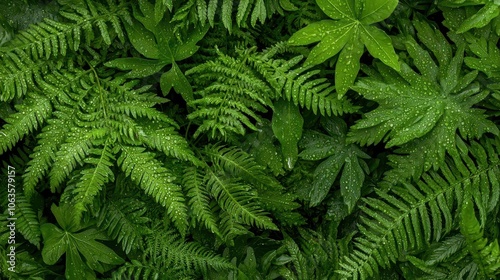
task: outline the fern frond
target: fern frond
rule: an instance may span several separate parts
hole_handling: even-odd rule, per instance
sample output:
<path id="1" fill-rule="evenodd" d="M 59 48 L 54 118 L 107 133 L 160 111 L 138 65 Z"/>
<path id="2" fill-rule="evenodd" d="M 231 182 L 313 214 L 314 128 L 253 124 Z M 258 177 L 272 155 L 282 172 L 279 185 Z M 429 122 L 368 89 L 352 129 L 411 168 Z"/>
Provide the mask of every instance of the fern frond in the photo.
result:
<path id="1" fill-rule="evenodd" d="M 142 248 L 144 235 L 150 233 L 149 228 L 144 225 L 150 221 L 150 219 L 144 215 L 147 209 L 145 203 L 134 198 L 121 198 L 119 199 L 109 199 L 99 212 L 97 222 L 98 227 L 106 230 L 109 236 L 121 244 L 124 252 L 128 254 L 131 250 Z"/>
<path id="2" fill-rule="evenodd" d="M 333 86 L 324 78 L 314 79 L 319 71 L 297 66 L 304 57 L 298 56 L 289 60 L 279 59 L 272 57 L 282 52 L 286 52 L 289 48 L 282 43 L 278 43 L 273 47 L 261 53 L 255 52 L 255 48 L 239 51 L 236 58 L 231 57 L 217 50 L 218 55 L 217 59 L 197 66 L 187 71 L 186 75 L 198 75 L 195 81 L 200 89 L 194 93 L 201 96 L 188 104 L 196 109 L 188 115 L 188 119 L 201 121 L 200 127 L 195 133 L 195 137 L 204 132 L 211 132 L 211 137 L 227 139 L 232 134 L 244 134 L 246 128 L 257 130 L 255 123 L 262 123 L 262 118 L 254 112 L 266 113 L 266 108 L 273 108 L 272 99 L 278 99 L 282 97 L 314 112 L 330 116 L 350 112 L 354 112 L 357 108 L 344 98 L 339 100 Z"/>
<path id="3" fill-rule="evenodd" d="M 185 269 L 193 268 L 196 271 L 205 273 L 209 267 L 218 270 L 224 270 L 233 268 L 233 265 L 229 261 L 207 249 L 195 242 L 185 242 L 178 234 L 171 230 L 167 230 L 159 234 L 150 235 L 146 240 L 147 248 L 151 248 L 147 252 L 151 258 L 156 258 L 167 267 L 173 264 L 183 267 Z"/>
<path id="4" fill-rule="evenodd" d="M 91 204 L 94 198 L 101 190 L 106 183 L 114 181 L 114 174 L 111 168 L 115 159 L 111 147 L 109 140 L 104 143 L 104 147 L 90 150 L 88 153 L 97 157 L 89 157 L 85 158 L 84 163 L 92 165 L 92 167 L 86 168 L 81 172 L 82 175 L 75 188 L 73 191 L 74 196 L 76 200 L 74 205 L 77 215 L 87 210 L 86 209 L 87 205 Z"/>
<path id="5" fill-rule="evenodd" d="M 60 149 L 56 154 L 52 168 L 49 173 L 51 190 L 54 192 L 71 172 L 76 168 L 77 164 L 82 165 L 84 160 L 89 154 L 92 147 L 92 140 L 96 140 L 103 137 L 107 133 L 106 129 L 92 129 L 78 128 L 71 132 L 65 143 L 62 144 Z"/>
<path id="6" fill-rule="evenodd" d="M 184 235 L 187 229 L 187 208 L 184 202 L 185 200 L 180 187 L 173 182 L 176 177 L 158 161 L 154 157 L 153 153 L 145 152 L 144 148 L 121 146 L 121 154 L 118 159 L 118 164 L 122 169 L 124 173 L 128 176 L 149 195 L 154 198 L 157 202 L 166 208 L 168 216 L 174 223 L 177 229 Z"/>
<path id="7" fill-rule="evenodd" d="M 215 215 L 210 207 L 210 196 L 208 191 L 205 185 L 206 184 L 205 175 L 200 169 L 193 167 L 189 167 L 184 170 L 183 185 L 187 191 L 187 196 L 190 197 L 189 201 L 189 205 L 195 217 L 196 222 L 204 223 L 202 224 L 212 232 L 220 236 L 219 228 L 217 224 Z"/>
<path id="8" fill-rule="evenodd" d="M 240 183 L 235 180 L 216 173 L 212 170 L 208 170 L 207 173 L 208 178 L 207 185 L 212 195 L 214 196 L 221 208 L 231 214 L 237 222 L 241 222 L 250 225 L 254 225 L 260 228 L 277 230 L 277 227 L 261 208 L 257 202 L 257 196 L 251 192 L 249 186 Z"/>
<path id="9" fill-rule="evenodd" d="M 379 198 L 365 198 L 366 206 L 361 207 L 364 214 L 358 227 L 362 235 L 356 239 L 354 252 L 345 258 L 341 264 L 342 270 L 338 271 L 344 276 L 365 279 L 378 273 L 380 266 L 386 268 L 406 252 L 416 251 L 426 248 L 431 240 L 438 241 L 456 225 L 456 218 L 455 211 L 460 208 L 465 198 L 464 194 L 471 193 L 479 210 L 481 221 L 486 221 L 486 216 L 498 203 L 500 168 L 500 160 L 497 152 L 489 154 L 485 151 L 497 151 L 500 147 L 500 139 L 484 139 L 480 144 L 472 145 L 462 153 L 460 159 L 450 160 L 440 169 L 440 173 L 433 171 L 424 174 L 421 179 L 415 184 L 404 183 L 393 188 L 387 193 L 377 191 Z M 478 192 L 490 199 L 479 198 Z"/>
<path id="10" fill-rule="evenodd" d="M 273 177 L 266 174 L 263 167 L 257 164 L 252 157 L 240 149 L 235 147 L 213 146 L 207 146 L 203 152 L 210 158 L 211 162 L 219 168 L 226 171 L 234 177 L 241 178 L 249 184 L 256 186 L 260 190 L 273 190 L 278 191 L 283 189 L 280 183 Z"/>
<path id="11" fill-rule="evenodd" d="M 466 196 L 466 197 L 462 207 L 460 225 L 461 233 L 464 235 L 468 250 L 474 261 L 478 266 L 481 274 L 487 277 L 494 278 L 500 273 L 500 247 L 497 239 L 496 240 L 489 242 L 483 235 L 482 229 L 476 217 L 475 211 L 470 196 Z"/>
<path id="12" fill-rule="evenodd" d="M 9 150 L 20 140 L 26 135 L 35 130 L 43 123 L 45 122 L 52 112 L 52 106 L 49 100 L 45 97 L 33 94 L 21 104 L 15 106 L 17 111 L 17 112 L 6 118 L 6 123 L 0 133 L 0 154 L 2 154 Z"/>
<path id="13" fill-rule="evenodd" d="M 96 33 L 93 29 L 99 29 L 99 35 L 107 45 L 111 45 L 110 29 L 123 43 L 125 36 L 121 26 L 123 21 L 130 21 L 129 8 L 129 2 L 120 0 L 107 1 L 107 5 L 90 1 L 84 1 L 68 10 L 60 11 L 61 16 L 69 20 L 69 22 L 61 22 L 46 18 L 42 21 L 17 34 L 11 41 L 0 49 L 0 59 L 5 66 L 0 67 L 0 80 L 2 84 L 2 93 L 0 100 L 8 101 L 16 96 L 20 97 L 27 93 L 28 85 L 33 86 L 33 76 L 37 76 L 39 71 L 45 69 L 52 64 L 49 60 L 63 57 L 80 49 L 82 40 L 85 40 L 84 46 L 89 47 L 96 39 Z"/>
<path id="14" fill-rule="evenodd" d="M 27 240 L 38 248 L 40 248 L 41 235 L 40 226 L 37 213 L 33 209 L 32 205 L 26 198 L 23 194 L 17 194 L 15 199 L 16 209 L 15 207 L 16 228 L 23 236 Z"/>
<path id="15" fill-rule="evenodd" d="M 185 138 L 181 136 L 175 131 L 173 127 L 166 127 L 160 123 L 154 121 L 142 126 L 146 135 L 140 138 L 151 148 L 155 149 L 162 152 L 167 156 L 172 157 L 190 162 L 197 166 L 201 166 L 202 165 L 201 161 L 197 158 L 189 147 L 188 143 Z"/>

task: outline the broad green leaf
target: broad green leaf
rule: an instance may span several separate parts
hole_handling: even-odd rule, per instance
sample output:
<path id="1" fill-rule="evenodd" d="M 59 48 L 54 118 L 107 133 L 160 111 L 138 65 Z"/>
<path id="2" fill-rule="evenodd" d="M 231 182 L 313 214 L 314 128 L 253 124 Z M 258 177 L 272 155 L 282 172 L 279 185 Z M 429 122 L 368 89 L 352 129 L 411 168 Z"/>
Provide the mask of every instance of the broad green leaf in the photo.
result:
<path id="1" fill-rule="evenodd" d="M 160 86 L 162 91 L 164 95 L 167 95 L 171 89 L 173 87 L 176 92 L 182 95 L 182 96 L 186 102 L 190 102 L 190 101 L 194 100 L 192 87 L 187 79 L 174 61 L 171 69 L 167 72 L 162 75 L 160 79 Z"/>
<path id="2" fill-rule="evenodd" d="M 349 212 L 350 212 L 360 196 L 361 187 L 363 184 L 365 176 L 365 172 L 368 172 L 368 165 L 362 160 L 370 157 L 353 144 L 346 144 L 346 123 L 340 118 L 321 119 L 321 126 L 327 131 L 329 136 L 317 131 L 306 130 L 299 144 L 304 150 L 298 155 L 305 160 L 316 160 L 328 158 L 320 163 L 314 172 L 314 177 L 312 187 L 309 192 L 310 206 L 315 206 L 320 204 L 328 194 L 338 175 L 342 171 L 340 180 L 341 192 L 344 202 L 348 207 Z"/>
<path id="3" fill-rule="evenodd" d="M 354 0 L 316 0 L 319 7 L 324 11 L 326 15 L 333 19 L 338 19 L 349 18 L 353 19 L 357 18 L 355 11 L 354 5 Z"/>
<path id="4" fill-rule="evenodd" d="M 365 177 L 363 169 L 360 164 L 358 160 L 358 155 L 356 154 L 354 149 L 349 149 L 348 153 L 346 154 L 344 166 L 340 180 L 341 193 L 345 204 L 347 205 L 349 213 L 352 211 L 354 206 L 359 199 L 361 195 L 361 190 Z"/>
<path id="5" fill-rule="evenodd" d="M 154 17 L 155 25 L 159 23 L 163 18 L 167 10 L 167 6 L 165 2 L 163 1 L 157 1 L 155 2 L 154 13 Z"/>
<path id="6" fill-rule="evenodd" d="M 100 271 L 99 267 L 101 267 L 100 262 L 114 265 L 121 264 L 123 261 L 113 250 L 99 242 L 94 240 L 106 240 L 108 239 L 104 232 L 98 230 L 94 228 L 90 228 L 82 232 L 76 233 L 72 235 L 72 237 L 79 252 L 83 255 L 91 269 Z"/>
<path id="7" fill-rule="evenodd" d="M 324 36 L 320 43 L 312 49 L 305 63 L 305 67 L 306 66 L 316 65 L 322 63 L 333 56 L 337 54 L 344 46 L 352 36 L 355 32 L 356 25 L 351 22 L 342 20 L 335 22 L 334 28 L 329 30 L 328 34 Z"/>
<path id="8" fill-rule="evenodd" d="M 486 26 L 489 22 L 500 14 L 500 9 L 499 4 L 490 1 L 474 15 L 466 19 L 457 30 L 457 33 L 463 33 L 473 28 L 480 28 Z"/>
<path id="9" fill-rule="evenodd" d="M 65 232 L 53 224 L 47 223 L 40 226 L 43 239 L 43 243 L 42 256 L 44 262 L 49 265 L 54 265 L 66 251 L 66 240 L 64 237 Z"/>
<path id="10" fill-rule="evenodd" d="M 159 51 L 156 42 L 155 36 L 145 28 L 139 22 L 135 22 L 133 26 L 129 25 L 128 23 L 124 22 L 125 27 L 130 41 L 136 50 L 140 53 L 147 58 L 154 59 L 159 59 Z"/>
<path id="11" fill-rule="evenodd" d="M 310 198 L 310 206 L 313 207 L 319 205 L 324 199 L 327 195 L 336 179 L 341 169 L 344 159 L 345 155 L 343 152 L 339 152 L 319 164 L 314 173 L 314 178 L 313 185 L 309 194 Z"/>
<path id="12" fill-rule="evenodd" d="M 141 78 L 149 76 L 154 74 L 160 71 L 167 63 L 161 63 L 157 60 L 153 60 L 138 58 L 130 57 L 128 58 L 119 58 L 105 63 L 104 66 L 110 67 L 117 68 L 121 70 L 132 70 L 125 76 L 132 78 Z"/>
<path id="13" fill-rule="evenodd" d="M 381 60 L 385 64 L 391 67 L 397 71 L 401 69 L 398 61 L 398 57 L 396 54 L 390 38 L 385 32 L 373 26 L 362 25 L 364 26 L 360 29 L 361 35 L 361 39 L 365 45 L 372 56 Z"/>
<path id="14" fill-rule="evenodd" d="M 305 45 L 317 42 L 323 39 L 327 35 L 333 32 L 335 33 L 335 30 L 342 28 L 342 26 L 338 24 L 338 21 L 328 20 L 323 20 L 316 22 L 312 23 L 296 32 L 292 35 L 288 41 L 289 44 L 294 45 Z"/>
<path id="15" fill-rule="evenodd" d="M 358 74 L 360 67 L 360 59 L 364 51 L 364 46 L 357 37 L 352 37 L 342 50 L 337 61 L 335 72 L 335 84 L 339 97 L 343 96 L 354 82 Z"/>
<path id="16" fill-rule="evenodd" d="M 297 144 L 302 135 L 302 128 L 304 121 L 302 116 L 298 107 L 291 102 L 280 99 L 274 103 L 274 111 L 272 119 L 272 129 L 274 134 L 281 144 L 283 156 L 285 161 L 285 165 L 287 169 L 291 170 L 296 162 L 298 155 L 298 149 Z"/>
<path id="17" fill-rule="evenodd" d="M 43 224 L 41 228 L 44 244 L 42 251 L 42 257 L 44 262 L 49 265 L 53 265 L 58 262 L 62 255 L 66 252 L 66 279 L 95 279 L 94 269 L 102 273 L 106 270 L 101 263 L 112 265 L 120 264 L 124 262 L 113 250 L 101 243 L 94 240 L 107 240 L 106 234 L 94 228 L 88 229 L 82 232 L 76 232 L 83 228 L 74 226 L 68 227 L 69 221 L 74 220 L 74 208 L 67 204 L 62 205 L 59 207 L 53 204 L 51 209 L 59 224 L 65 228 L 64 230 L 59 228 L 55 225 L 50 223 Z M 84 255 L 85 261 L 82 259 L 80 254 Z"/>
<path id="18" fill-rule="evenodd" d="M 62 229 L 66 231 L 72 231 L 76 230 L 79 226 L 79 221 L 76 220 L 76 212 L 74 208 L 68 204 L 64 204 L 60 206 L 59 207 L 54 204 L 51 205 L 51 210 Z"/>
<path id="19" fill-rule="evenodd" d="M 397 6 L 399 1 L 397 0 L 368 0 L 364 2 L 364 6 L 359 20 L 364 24 L 370 24 L 378 22 L 383 20 L 389 17 L 393 12 Z"/>

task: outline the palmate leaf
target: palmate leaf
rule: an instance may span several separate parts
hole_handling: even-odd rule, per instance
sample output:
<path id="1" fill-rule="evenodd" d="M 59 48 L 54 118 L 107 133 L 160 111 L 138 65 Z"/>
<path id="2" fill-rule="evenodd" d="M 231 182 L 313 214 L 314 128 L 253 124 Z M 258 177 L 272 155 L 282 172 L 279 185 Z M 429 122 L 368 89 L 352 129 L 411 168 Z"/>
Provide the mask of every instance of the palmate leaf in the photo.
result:
<path id="1" fill-rule="evenodd" d="M 465 147 L 459 158 L 449 159 L 441 167 L 439 172 L 431 171 L 423 175 L 419 181 L 412 184 L 408 183 L 403 183 L 392 188 L 389 192 L 377 191 L 378 198 L 368 198 L 364 199 L 366 206 L 360 207 L 364 213 L 358 226 L 361 235 L 355 239 L 355 250 L 341 262 L 342 269 L 338 271 L 344 278 L 366 279 L 379 273 L 380 266 L 386 268 L 409 252 L 416 252 L 426 248 L 432 242 L 441 240 L 456 227 L 459 218 L 458 211 L 468 199 L 479 211 L 479 219 L 482 224 L 486 223 L 487 217 L 498 205 L 500 194 L 500 160 L 498 152 L 500 148 L 500 138 L 491 139 L 485 138 L 479 143 L 473 141 L 470 146 Z"/>
<path id="2" fill-rule="evenodd" d="M 369 156 L 362 151 L 354 144 L 349 144 L 345 142 L 346 134 L 346 124 L 340 118 L 330 118 L 328 119 L 322 119 L 321 123 L 329 135 L 311 130 L 306 131 L 301 141 L 300 146 L 305 149 L 298 155 L 302 158 L 308 160 L 315 160 L 326 159 L 314 170 L 314 181 L 309 193 L 309 202 L 311 206 L 316 206 L 320 204 L 327 195 L 341 170 L 342 174 L 340 178 L 340 187 L 344 202 L 348 207 L 349 213 L 360 197 L 365 175 L 368 171 L 368 167 L 365 161 Z"/>
<path id="3" fill-rule="evenodd" d="M 332 20 L 325 20 L 311 24 L 295 33 L 289 40 L 290 45 L 306 45 L 320 41 L 311 51 L 305 63 L 306 66 L 319 64 L 334 56 L 340 52 L 339 60 L 336 65 L 335 85 L 340 96 L 344 95 L 353 83 L 359 71 L 359 60 L 364 51 L 364 46 L 366 46 L 370 54 L 395 70 L 399 71 L 399 63 L 390 38 L 386 33 L 371 24 L 384 20 L 392 14 L 399 1 L 390 0 L 358 1 L 348 1 L 316 0 L 319 6 Z"/>
<path id="4" fill-rule="evenodd" d="M 51 223 L 46 223 L 41 226 L 41 230 L 44 241 L 44 246 L 42 250 L 43 261 L 47 264 L 52 265 L 56 263 L 64 253 L 66 256 L 66 270 L 65 275 L 67 279 L 81 279 L 82 276 L 88 279 L 95 279 L 95 271 L 104 272 L 104 268 L 103 264 L 114 265 L 120 264 L 124 262 L 112 249 L 95 240 L 108 240 L 107 236 L 94 228 L 81 228 L 75 218 L 73 207 L 66 204 L 59 207 L 53 204 L 51 209 L 61 228 Z"/>
<path id="5" fill-rule="evenodd" d="M 463 47 L 459 48 L 452 59 L 451 48 L 439 31 L 432 30 L 429 25 L 419 21 L 414 21 L 420 39 L 434 54 L 439 64 L 435 63 L 430 54 L 409 37 L 406 42 L 406 47 L 420 73 L 415 72 L 409 65 L 402 63 L 399 75 L 384 65 L 379 65 L 377 75 L 362 79 L 352 88 L 368 99 L 376 101 L 380 106 L 365 115 L 363 119 L 354 125 L 349 133 L 349 139 L 363 144 L 376 144 L 382 141 L 387 142 L 386 147 L 400 146 L 396 155 L 391 155 L 390 160 L 395 168 L 387 173 L 387 180 L 393 182 L 411 177 L 416 178 L 422 173 L 432 168 L 437 169 L 444 160 L 445 151 L 455 156 L 457 152 L 456 136 L 458 132 L 465 139 L 477 138 L 487 132 L 498 134 L 498 129 L 480 109 L 472 108 L 489 94 L 480 90 L 479 84 L 473 83 L 478 72 L 461 73 L 463 58 Z"/>

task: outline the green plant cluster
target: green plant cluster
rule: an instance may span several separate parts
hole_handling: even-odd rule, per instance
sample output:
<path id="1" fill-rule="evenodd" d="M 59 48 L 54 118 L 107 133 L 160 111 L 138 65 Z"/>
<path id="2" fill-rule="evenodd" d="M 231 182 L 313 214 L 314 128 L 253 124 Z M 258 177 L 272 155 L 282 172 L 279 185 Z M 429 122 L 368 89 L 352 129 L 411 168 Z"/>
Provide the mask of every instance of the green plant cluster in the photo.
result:
<path id="1" fill-rule="evenodd" d="M 237 280 L 412 279 L 498 279 L 500 275 L 500 209 L 500 2 L 491 0 L 133 0 L 3 0 L 0 11 L 0 128 L 1 183 L 15 185 L 15 208 L 9 207 L 10 189 L 0 188 L 0 263 L 2 279 L 231 279 Z M 10 244 L 9 218 L 16 218 L 15 244 Z M 14 247 L 15 272 L 8 258 Z M 14 168 L 16 177 L 7 175 Z"/>

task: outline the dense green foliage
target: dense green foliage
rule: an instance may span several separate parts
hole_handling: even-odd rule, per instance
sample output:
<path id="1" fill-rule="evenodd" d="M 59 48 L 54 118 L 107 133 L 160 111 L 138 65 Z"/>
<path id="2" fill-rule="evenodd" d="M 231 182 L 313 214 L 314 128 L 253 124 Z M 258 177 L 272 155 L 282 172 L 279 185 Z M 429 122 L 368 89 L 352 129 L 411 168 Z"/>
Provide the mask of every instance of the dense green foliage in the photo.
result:
<path id="1" fill-rule="evenodd" d="M 10 200 L 11 187 L 0 188 L 0 264 L 3 279 L 323 279 L 494 279 L 500 277 L 499 219 L 500 197 L 500 2 L 491 0 L 240 0 L 17 0 L 4 2 L 0 11 L 0 148 L 2 185 L 15 186 L 15 208 Z M 8 218 L 15 218 L 15 244 L 7 244 L 12 236 Z M 15 250 L 15 273 L 7 254 Z"/>

